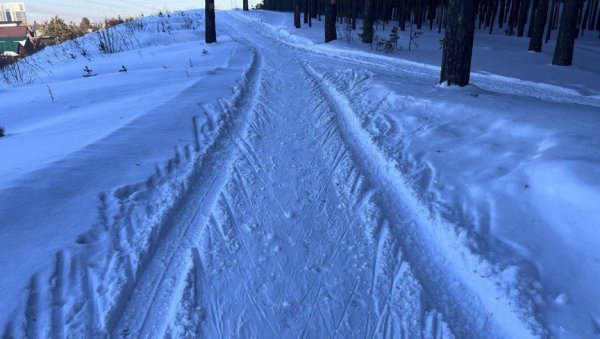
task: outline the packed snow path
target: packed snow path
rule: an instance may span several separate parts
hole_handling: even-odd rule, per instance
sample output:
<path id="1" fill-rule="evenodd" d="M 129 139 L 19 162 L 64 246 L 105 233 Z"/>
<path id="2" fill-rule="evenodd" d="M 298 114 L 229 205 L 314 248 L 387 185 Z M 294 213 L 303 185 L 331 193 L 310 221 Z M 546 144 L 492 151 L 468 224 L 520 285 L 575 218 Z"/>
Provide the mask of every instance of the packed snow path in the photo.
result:
<path id="1" fill-rule="evenodd" d="M 186 200 L 173 214 L 169 228 L 124 303 L 107 326 L 113 336 L 174 337 L 203 335 L 209 337 L 406 337 L 499 336 L 533 334 L 536 325 L 526 321 L 495 295 L 483 292 L 465 282 L 450 261 L 427 234 L 410 230 L 430 221 L 414 205 L 414 199 L 402 196 L 402 189 L 394 188 L 394 176 L 364 142 L 343 100 L 312 66 L 327 64 L 327 58 L 311 55 L 308 59 L 235 19 L 229 20 L 228 33 L 246 43 L 243 36 L 251 32 L 255 56 L 243 97 L 238 103 L 225 136 L 218 140 Z"/>
<path id="2" fill-rule="evenodd" d="M 109 240 L 91 233 L 77 240 L 93 249 L 94 240 L 117 243 L 103 267 L 90 249 L 90 258 L 59 252 L 50 296 L 42 295 L 39 278 L 32 277 L 23 330 L 27 336 L 79 337 L 278 337 L 423 337 L 428 338 L 515 337 L 522 338 L 546 335 L 526 297 L 520 299 L 518 290 L 497 276 L 502 275 L 488 259 L 472 252 L 458 229 L 430 213 L 413 192 L 398 168 L 373 143 L 340 87 L 351 88 L 362 80 L 351 71 L 340 77 L 335 71 L 357 68 L 353 60 L 337 59 L 334 69 L 328 69 L 332 56 L 295 49 L 236 12 L 219 14 L 220 29 L 254 51 L 250 66 L 230 106 L 223 104 L 224 120 L 213 143 L 201 142 L 216 131 L 209 117 L 199 123 L 199 146 L 204 157 L 185 172 L 185 162 L 196 158 L 189 154 L 169 165 L 191 175 L 188 182 L 167 182 L 172 187 L 186 187 L 181 197 L 165 195 L 163 207 L 175 200 L 158 229 L 144 230 L 136 214 L 124 211 L 124 227 L 114 227 Z M 389 66 L 362 61 L 360 67 L 383 72 L 394 72 L 410 81 L 429 82 L 419 71 L 408 69 L 388 70 Z M 143 199 L 133 186 L 118 192 L 123 201 Z M 18 333 L 20 325 L 11 323 L 3 335 Z M 144 208 L 143 215 L 152 214 L 154 206 Z M 51 300 L 51 309 L 41 306 Z"/>

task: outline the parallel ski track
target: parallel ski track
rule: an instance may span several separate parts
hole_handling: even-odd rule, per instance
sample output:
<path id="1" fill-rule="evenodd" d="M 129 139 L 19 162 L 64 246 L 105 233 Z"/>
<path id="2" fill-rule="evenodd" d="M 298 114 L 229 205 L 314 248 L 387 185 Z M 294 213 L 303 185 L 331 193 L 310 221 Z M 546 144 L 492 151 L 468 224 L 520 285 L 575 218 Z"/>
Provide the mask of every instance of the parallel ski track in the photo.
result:
<path id="1" fill-rule="evenodd" d="M 128 302 L 122 309 L 115 312 L 112 323 L 109 328 L 112 338 L 127 334 L 142 337 L 162 337 L 179 299 L 185 277 L 193 263 L 192 251 L 198 240 L 202 227 L 208 223 L 211 211 L 219 198 L 220 194 L 232 171 L 232 164 L 237 155 L 236 142 L 246 134 L 252 117 L 260 82 L 262 62 L 260 55 L 253 48 L 253 60 L 237 99 L 229 107 L 227 127 L 216 141 L 192 179 L 190 192 L 182 198 L 183 203 L 166 222 L 170 227 L 167 233 L 160 241 L 160 245 L 147 261 L 146 265 L 130 293 L 121 297 Z"/>
<path id="2" fill-rule="evenodd" d="M 500 336 L 517 337 L 529 332 L 534 337 L 543 333 L 542 326 L 529 319 L 523 320 L 532 316 L 510 305 L 510 301 L 496 286 L 497 281 L 482 277 L 481 272 L 486 264 L 484 259 L 470 252 L 468 248 L 459 242 L 453 226 L 431 214 L 418 199 L 403 175 L 391 161 L 371 142 L 368 133 L 362 129 L 357 114 L 353 112 L 348 99 L 338 92 L 325 76 L 315 71 L 307 62 L 304 66 L 307 74 L 320 88 L 333 113 L 344 141 L 349 146 L 362 173 L 381 196 L 380 202 L 387 217 L 397 225 L 396 234 L 406 255 L 417 273 L 419 280 L 429 292 L 437 296 L 436 308 L 449 317 L 449 324 L 455 334 L 461 337 L 471 336 L 486 330 L 488 336 Z M 481 317 L 488 317 L 486 326 L 481 327 Z M 494 316 L 499 313 L 503 314 L 501 320 Z M 456 249 L 461 247 L 460 254 Z"/>
<path id="3" fill-rule="evenodd" d="M 462 337 L 474 337 L 485 332 L 490 337 L 509 337 L 522 336 L 527 333 L 533 338 L 544 334 L 546 330 L 526 311 L 517 308 L 497 286 L 498 281 L 482 277 L 481 271 L 490 265 L 483 258 L 471 252 L 465 245 L 461 244 L 456 233 L 456 227 L 433 215 L 427 209 L 418 199 L 403 175 L 389 159 L 372 143 L 368 132 L 364 131 L 348 100 L 340 93 L 336 91 L 334 85 L 311 67 L 309 62 L 305 62 L 304 67 L 308 78 L 320 89 L 323 100 L 330 108 L 342 138 L 351 151 L 360 171 L 382 198 L 380 202 L 388 218 L 396 224 L 395 236 L 399 237 L 404 252 L 418 276 L 419 280 L 431 295 L 436 295 L 438 300 L 434 302 L 436 308 L 449 317 L 449 324 L 454 333 Z M 297 50 L 308 51 L 296 45 L 277 40 L 258 29 L 254 29 L 275 42 Z M 234 12 L 233 16 L 239 19 L 244 16 Z"/>

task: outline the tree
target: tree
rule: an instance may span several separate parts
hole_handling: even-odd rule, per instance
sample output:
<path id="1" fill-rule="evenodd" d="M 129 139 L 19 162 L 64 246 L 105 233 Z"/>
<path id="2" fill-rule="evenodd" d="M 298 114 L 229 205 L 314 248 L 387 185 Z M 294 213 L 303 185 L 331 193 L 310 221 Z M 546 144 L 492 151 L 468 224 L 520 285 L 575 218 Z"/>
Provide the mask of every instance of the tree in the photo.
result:
<path id="1" fill-rule="evenodd" d="M 293 8 L 294 18 L 294 26 L 297 28 L 301 28 L 301 17 L 300 4 L 300 0 L 294 0 Z"/>
<path id="2" fill-rule="evenodd" d="M 520 6 L 518 18 L 518 23 L 517 36 L 519 37 L 523 37 L 524 35 L 525 26 L 527 22 L 528 14 L 529 13 L 530 1 L 528 0 L 522 0 Z"/>
<path id="3" fill-rule="evenodd" d="M 83 17 L 79 25 L 79 28 L 80 30 L 83 34 L 88 33 L 89 29 L 91 28 L 91 24 L 90 20 L 86 17 Z"/>
<path id="4" fill-rule="evenodd" d="M 326 43 L 337 39 L 336 24 L 337 13 L 337 9 L 336 0 L 329 0 L 325 10 L 325 41 Z"/>
<path id="5" fill-rule="evenodd" d="M 249 7 L 248 0 L 243 0 L 243 11 L 249 11 Z"/>
<path id="6" fill-rule="evenodd" d="M 363 27 L 362 38 L 362 42 L 371 44 L 373 41 L 374 31 L 373 27 L 374 15 L 374 0 L 365 0 L 364 14 Z"/>
<path id="7" fill-rule="evenodd" d="M 540 52 L 542 51 L 542 43 L 544 34 L 544 30 L 546 25 L 548 15 L 549 1 L 551 0 L 540 0 L 537 8 L 535 12 L 534 20 L 532 23 L 533 27 L 530 41 L 529 46 L 529 51 Z"/>
<path id="8" fill-rule="evenodd" d="M 477 0 L 449 0 L 447 16 L 447 24 L 445 36 L 443 43 L 443 53 L 441 73 L 441 82 L 446 82 L 450 85 L 466 86 L 469 82 L 474 35 Z"/>
<path id="9" fill-rule="evenodd" d="M 60 42 L 66 41 L 74 38 L 80 35 L 78 27 L 75 25 L 69 25 L 62 19 L 56 16 L 42 26 L 42 30 L 45 35 L 54 37 Z"/>
<path id="10" fill-rule="evenodd" d="M 584 0 L 565 0 L 563 11 L 560 22 L 560 26 L 553 59 L 552 64 L 562 66 L 568 66 L 572 65 L 575 40 L 578 32 L 578 15 Z"/>
<path id="11" fill-rule="evenodd" d="M 217 41 L 216 36 L 215 12 L 214 0 L 205 0 L 205 39 L 206 43 L 213 43 Z"/>

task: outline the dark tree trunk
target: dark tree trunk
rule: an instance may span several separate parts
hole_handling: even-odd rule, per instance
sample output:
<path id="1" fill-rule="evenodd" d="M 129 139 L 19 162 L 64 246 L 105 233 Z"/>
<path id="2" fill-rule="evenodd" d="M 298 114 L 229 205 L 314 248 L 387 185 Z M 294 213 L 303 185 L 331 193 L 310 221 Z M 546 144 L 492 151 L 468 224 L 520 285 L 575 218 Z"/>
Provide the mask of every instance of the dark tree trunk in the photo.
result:
<path id="1" fill-rule="evenodd" d="M 521 0 L 520 8 L 519 11 L 517 35 L 518 37 L 522 37 L 524 36 L 525 24 L 526 26 L 529 10 L 530 4 L 530 0 Z"/>
<path id="2" fill-rule="evenodd" d="M 400 0 L 401 11 L 399 17 L 399 22 L 401 32 L 406 30 L 407 12 L 408 14 L 407 4 L 407 0 Z"/>
<path id="3" fill-rule="evenodd" d="M 530 38 L 531 38 L 533 30 L 535 18 L 535 14 L 539 5 L 539 0 L 533 0 L 533 2 L 530 17 L 528 30 L 527 37 Z"/>
<path id="4" fill-rule="evenodd" d="M 588 23 L 590 16 L 591 9 L 593 2 L 592 0 L 588 0 L 587 3 L 582 22 L 580 27 L 581 31 L 581 36 L 585 35 L 584 34 L 584 32 L 588 25 Z"/>
<path id="5" fill-rule="evenodd" d="M 502 30 L 505 19 L 506 4 L 506 0 L 500 0 L 499 17 L 499 28 Z"/>
<path id="6" fill-rule="evenodd" d="M 475 24 L 476 14 L 476 4 L 477 0 L 449 0 L 447 16 L 447 26 L 444 41 L 441 75 L 441 82 L 446 82 L 450 85 L 466 86 L 469 83 Z"/>
<path id="7" fill-rule="evenodd" d="M 600 2 L 600 1 L 596 0 L 594 4 L 594 7 L 592 13 L 592 18 L 588 27 L 588 30 L 592 30 L 597 29 L 596 25 L 596 21 L 599 16 L 598 14 L 598 10 Z"/>
<path id="8" fill-rule="evenodd" d="M 336 24 L 337 9 L 336 0 L 328 0 L 325 10 L 325 41 L 326 43 L 337 39 Z"/>
<path id="9" fill-rule="evenodd" d="M 352 30 L 356 30 L 357 14 L 358 11 L 357 0 L 352 0 L 351 9 L 351 28 Z"/>
<path id="10" fill-rule="evenodd" d="M 301 15 L 300 4 L 300 0 L 294 0 L 293 8 L 294 20 L 294 26 L 297 28 L 301 28 Z"/>
<path id="11" fill-rule="evenodd" d="M 205 42 L 208 44 L 213 43 L 217 41 L 216 37 L 216 33 L 215 14 L 214 0 L 205 0 Z"/>
<path id="12" fill-rule="evenodd" d="M 540 52 L 542 51 L 542 44 L 544 32 L 544 29 L 546 25 L 548 16 L 549 0 L 539 0 L 539 4 L 535 13 L 534 20 L 532 23 L 532 33 L 529 46 L 529 51 Z"/>
<path id="13" fill-rule="evenodd" d="M 374 12 L 374 0 L 365 0 L 363 27 L 362 36 L 362 42 L 371 44 L 373 42 L 374 28 L 373 30 Z"/>
<path id="14" fill-rule="evenodd" d="M 243 11 L 249 11 L 249 7 L 248 0 L 243 0 Z"/>
<path id="15" fill-rule="evenodd" d="M 508 26 L 508 34 L 513 36 L 515 27 L 518 23 L 520 5 L 522 0 L 513 0 L 511 6 L 511 7 Z"/>
<path id="16" fill-rule="evenodd" d="M 304 18 L 304 23 L 307 24 L 308 24 L 309 18 L 309 8 L 308 10 L 309 4 L 309 0 L 303 0 Z"/>
<path id="17" fill-rule="evenodd" d="M 491 21 L 489 27 L 489 34 L 492 34 L 493 32 L 494 25 L 498 8 L 498 0 L 493 0 L 492 6 L 491 17 Z"/>
<path id="18" fill-rule="evenodd" d="M 318 3 L 317 5 L 318 0 L 309 0 L 311 1 L 310 6 L 310 10 L 311 18 L 315 18 L 317 17 L 317 13 Z"/>
<path id="19" fill-rule="evenodd" d="M 565 0 L 565 3 L 561 17 L 560 26 L 553 59 L 552 64 L 562 66 L 568 66 L 572 65 L 575 39 L 577 35 L 577 24 L 580 8 L 583 3 L 582 0 Z"/>

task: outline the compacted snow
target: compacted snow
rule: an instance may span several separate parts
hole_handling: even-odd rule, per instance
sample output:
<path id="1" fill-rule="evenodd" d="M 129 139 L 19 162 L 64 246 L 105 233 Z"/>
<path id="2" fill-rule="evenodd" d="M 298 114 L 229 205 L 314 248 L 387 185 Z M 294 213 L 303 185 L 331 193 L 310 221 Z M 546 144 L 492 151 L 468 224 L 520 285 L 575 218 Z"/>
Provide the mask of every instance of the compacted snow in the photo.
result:
<path id="1" fill-rule="evenodd" d="M 3 336 L 106 337 L 462 337 L 592 337 L 600 332 L 600 249 L 600 166 L 600 65 L 593 62 L 597 40 L 578 41 L 575 68 L 549 66 L 549 53 L 535 55 L 525 52 L 525 39 L 483 34 L 476 38 L 473 85 L 458 89 L 436 84 L 439 73 L 438 33 L 426 32 L 416 50 L 385 55 L 357 42 L 321 44 L 322 24 L 295 30 L 287 13 L 229 11 L 217 13 L 218 44 L 202 44 L 201 17 L 196 11 L 146 20 L 136 31 L 136 43 L 120 53 L 80 55 L 81 49 L 97 50 L 93 36 L 46 50 L 30 60 L 44 70 L 33 84 L 0 89 L 0 98 L 9 109 L 0 113 L 0 121 L 9 134 L 0 140 L 0 206 L 2 246 L 0 253 L 0 332 Z M 98 76 L 81 77 L 86 65 Z"/>

